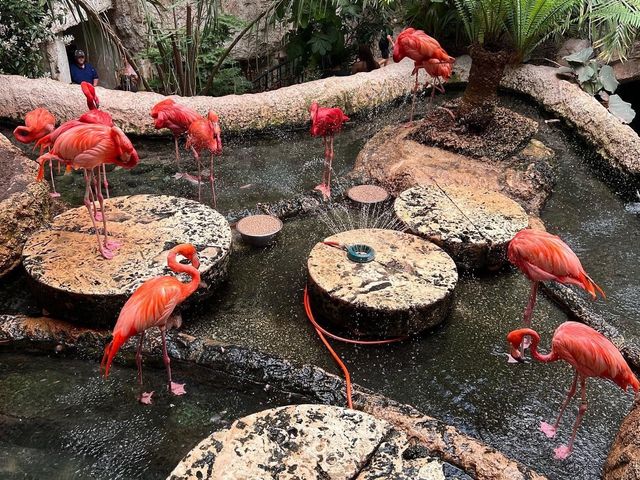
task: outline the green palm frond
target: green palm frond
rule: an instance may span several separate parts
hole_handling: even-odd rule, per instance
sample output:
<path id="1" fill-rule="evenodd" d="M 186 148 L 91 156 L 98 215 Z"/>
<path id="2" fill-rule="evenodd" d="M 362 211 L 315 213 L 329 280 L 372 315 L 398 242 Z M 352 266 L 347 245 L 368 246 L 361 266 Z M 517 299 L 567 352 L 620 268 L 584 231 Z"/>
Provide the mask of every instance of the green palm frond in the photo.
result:
<path id="1" fill-rule="evenodd" d="M 590 37 L 594 45 L 600 52 L 599 58 L 607 62 L 617 58 L 626 59 L 635 41 L 640 33 L 640 0 L 591 0 L 589 14 Z"/>

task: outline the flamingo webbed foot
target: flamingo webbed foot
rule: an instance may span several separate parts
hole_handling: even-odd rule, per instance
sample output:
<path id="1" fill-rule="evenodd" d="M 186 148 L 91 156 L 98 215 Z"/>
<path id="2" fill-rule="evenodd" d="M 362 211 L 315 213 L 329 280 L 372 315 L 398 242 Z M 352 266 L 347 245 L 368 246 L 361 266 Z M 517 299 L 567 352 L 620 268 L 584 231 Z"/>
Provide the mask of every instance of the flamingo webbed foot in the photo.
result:
<path id="1" fill-rule="evenodd" d="M 150 392 L 142 392 L 139 398 L 138 399 L 139 403 L 145 405 L 151 405 L 152 403 L 152 395 L 154 394 L 154 390 Z"/>
<path id="2" fill-rule="evenodd" d="M 169 389 L 172 394 L 178 396 L 186 394 L 186 391 L 184 387 L 185 384 L 181 384 L 173 382 L 170 382 Z"/>
<path id="3" fill-rule="evenodd" d="M 539 430 L 545 434 L 547 438 L 551 438 L 555 437 L 556 433 L 556 429 L 555 426 L 551 425 L 546 422 L 541 422 Z"/>
<path id="4" fill-rule="evenodd" d="M 60 197 L 60 193 L 56 192 L 51 192 L 49 197 L 56 198 Z"/>
<path id="5" fill-rule="evenodd" d="M 103 221 L 103 216 L 101 211 L 96 210 L 94 214 L 94 219 L 99 222 Z"/>
<path id="6" fill-rule="evenodd" d="M 559 460 L 563 460 L 567 458 L 572 452 L 572 448 L 569 447 L 565 445 L 562 445 L 553 450 L 555 454 L 554 457 L 555 458 Z"/>
<path id="7" fill-rule="evenodd" d="M 106 249 L 107 249 L 113 252 L 113 251 L 117 250 L 122 247 L 121 243 L 114 240 L 107 240 L 104 245 Z"/>

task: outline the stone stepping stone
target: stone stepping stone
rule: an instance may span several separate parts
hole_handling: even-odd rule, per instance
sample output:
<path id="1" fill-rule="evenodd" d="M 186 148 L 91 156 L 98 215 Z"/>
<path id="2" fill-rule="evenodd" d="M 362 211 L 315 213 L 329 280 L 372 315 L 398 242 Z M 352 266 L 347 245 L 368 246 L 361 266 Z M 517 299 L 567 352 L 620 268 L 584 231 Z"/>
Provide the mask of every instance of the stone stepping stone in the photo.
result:
<path id="1" fill-rule="evenodd" d="M 529 223 L 528 215 L 520 205 L 506 196 L 494 191 L 456 186 L 421 185 L 406 190 L 399 195 L 394 204 L 394 209 L 397 216 L 412 232 L 439 245 L 449 253 L 459 266 L 465 269 L 497 269 L 506 263 L 506 249 L 510 241 L 517 232 L 527 227 Z"/>
<path id="2" fill-rule="evenodd" d="M 458 277 L 455 263 L 440 247 L 419 237 L 393 230 L 375 229 L 360 229 L 343 232 L 329 237 L 324 241 L 348 245 L 364 243 L 375 250 L 375 259 L 368 263 L 357 263 L 349 260 L 344 250 L 320 243 L 313 248 L 308 259 L 309 290 L 313 312 L 320 318 L 334 324 L 356 336 L 380 338 L 404 336 L 418 333 L 441 323 L 447 316 Z"/>
<path id="3" fill-rule="evenodd" d="M 359 411 L 323 405 L 296 405 L 267 410 L 236 420 L 229 429 L 217 432 L 206 438 L 188 453 L 169 476 L 168 480 L 208 479 L 213 480 L 314 480 L 368 480 L 379 479 L 410 480 L 444 480 L 443 465 L 439 460 L 430 457 L 425 453 L 416 455 L 406 435 L 394 429 L 389 423 Z"/>
<path id="4" fill-rule="evenodd" d="M 188 199 L 162 195 L 136 195 L 112 198 L 105 201 L 110 238 L 122 244 L 113 259 L 105 260 L 98 252 L 96 238 L 88 212 L 84 206 L 69 210 L 54 218 L 52 224 L 29 237 L 23 249 L 23 265 L 31 281 L 32 292 L 42 307 L 54 316 L 94 326 L 112 326 L 126 300 L 140 284 L 152 277 L 171 274 L 166 262 L 168 251 L 178 243 L 193 243 L 197 248 L 202 279 L 207 283 L 207 288 L 200 288 L 185 304 L 197 302 L 210 295 L 226 276 L 231 244 L 231 230 L 225 218 L 210 207 Z M 188 280 L 187 275 L 181 275 L 184 281 Z"/>

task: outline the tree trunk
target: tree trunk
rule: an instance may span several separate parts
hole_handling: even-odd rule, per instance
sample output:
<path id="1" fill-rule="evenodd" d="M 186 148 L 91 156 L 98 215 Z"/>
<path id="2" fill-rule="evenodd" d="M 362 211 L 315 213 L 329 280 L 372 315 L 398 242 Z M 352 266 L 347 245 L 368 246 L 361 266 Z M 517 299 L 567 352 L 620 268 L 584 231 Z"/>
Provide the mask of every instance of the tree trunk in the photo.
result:
<path id="1" fill-rule="evenodd" d="M 463 95 L 459 110 L 459 116 L 460 122 L 475 131 L 482 131 L 491 123 L 497 102 L 497 91 L 501 80 L 504 74 L 504 70 L 511 57 L 511 53 L 503 50 L 493 52 L 485 49 L 482 45 L 475 44 L 470 49 L 470 54 L 472 61 L 467 87 Z"/>

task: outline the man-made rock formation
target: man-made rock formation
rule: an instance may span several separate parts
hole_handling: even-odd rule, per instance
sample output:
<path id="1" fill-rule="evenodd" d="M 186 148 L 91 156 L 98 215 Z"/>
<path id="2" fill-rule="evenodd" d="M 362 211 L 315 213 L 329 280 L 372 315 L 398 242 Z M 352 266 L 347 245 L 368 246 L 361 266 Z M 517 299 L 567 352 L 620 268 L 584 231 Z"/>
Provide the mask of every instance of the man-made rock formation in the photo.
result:
<path id="1" fill-rule="evenodd" d="M 631 411 L 625 418 L 613 443 L 603 469 L 603 480 L 640 480 L 640 397 L 634 404 Z"/>
<path id="2" fill-rule="evenodd" d="M 457 264 L 466 269 L 498 269 L 506 263 L 506 247 L 517 232 L 527 227 L 529 223 L 527 214 L 518 203 L 499 193 L 479 188 L 471 189 L 461 186 L 441 186 L 433 184 L 414 187 L 401 193 L 395 201 L 394 208 L 397 216 L 412 232 L 437 244 L 450 254 Z"/>
<path id="3" fill-rule="evenodd" d="M 358 336 L 387 338 L 415 334 L 439 324 L 446 318 L 458 278 L 455 263 L 444 251 L 432 243 L 415 236 L 391 230 L 373 229 L 359 229 L 339 233 L 327 238 L 324 242 L 335 242 L 342 246 L 365 244 L 374 250 L 375 258 L 367 263 L 357 263 L 348 259 L 347 254 L 342 248 L 319 243 L 313 248 L 308 259 L 309 289 L 314 309 L 324 319 Z"/>
<path id="4" fill-rule="evenodd" d="M 160 195 L 137 195 L 126 197 L 117 197 L 104 201 L 108 216 L 109 239 L 122 245 L 112 260 L 105 260 L 98 251 L 95 233 L 86 207 L 71 209 L 56 217 L 51 225 L 31 236 L 24 247 L 23 262 L 26 271 L 33 283 L 33 293 L 46 310 L 61 318 L 71 319 L 85 324 L 107 326 L 112 325 L 124 303 L 137 287 L 150 278 L 169 273 L 167 262 L 168 251 L 179 243 L 193 243 L 199 254 L 201 278 L 208 284 L 208 289 L 199 289 L 185 304 L 200 301 L 225 279 L 228 265 L 231 240 L 230 227 L 222 215 L 200 203 L 182 198 Z"/>
<path id="5" fill-rule="evenodd" d="M 2 172 L 0 179 L 0 278 L 6 274 L 19 264 L 23 245 L 29 235 L 40 228 L 50 217 L 52 205 L 47 182 L 34 183 L 38 167 L 36 163 L 24 156 L 20 150 L 13 146 L 7 138 L 0 134 L 0 168 Z"/>
<path id="6" fill-rule="evenodd" d="M 299 405 L 271 409 L 237 420 L 229 429 L 217 432 L 206 438 L 183 459 L 169 476 L 168 480 L 194 480 L 204 478 L 213 480 L 265 478 L 298 479 L 329 478 L 333 480 L 363 480 L 379 478 L 402 480 L 445 480 L 442 462 L 433 458 L 404 456 L 412 447 L 406 434 L 396 430 L 387 422 L 358 411 L 322 405 Z"/>

